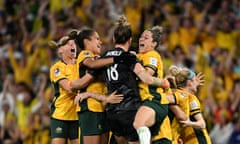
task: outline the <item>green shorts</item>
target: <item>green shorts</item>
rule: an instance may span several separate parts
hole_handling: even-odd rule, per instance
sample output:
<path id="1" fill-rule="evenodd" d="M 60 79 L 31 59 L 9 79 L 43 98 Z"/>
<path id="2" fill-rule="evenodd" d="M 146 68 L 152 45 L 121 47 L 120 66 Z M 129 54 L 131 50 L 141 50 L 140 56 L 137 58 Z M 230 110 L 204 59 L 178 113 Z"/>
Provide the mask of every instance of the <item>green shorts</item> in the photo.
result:
<path id="1" fill-rule="evenodd" d="M 57 119 L 51 118 L 50 123 L 51 123 L 50 127 L 51 133 L 51 138 L 62 138 L 77 139 L 79 136 L 79 128 L 77 119 L 76 121 L 75 121 L 57 120 L 59 119 Z"/>
<path id="2" fill-rule="evenodd" d="M 78 112 L 79 123 L 80 129 L 81 127 L 81 132 L 82 136 L 97 135 L 99 135 L 104 133 L 108 131 L 109 131 L 109 127 L 106 121 L 106 116 L 105 112 L 98 112 L 84 111 L 80 111 L 82 112 Z"/>
<path id="3" fill-rule="evenodd" d="M 160 127 L 163 121 L 168 114 L 168 105 L 166 104 L 160 104 L 159 101 L 155 100 L 151 101 L 147 100 L 145 101 L 144 101 L 142 105 L 147 106 L 151 108 L 156 112 L 155 123 L 151 128 L 150 126 L 150 130 L 152 135 L 153 136 L 157 135 L 160 130 Z"/>

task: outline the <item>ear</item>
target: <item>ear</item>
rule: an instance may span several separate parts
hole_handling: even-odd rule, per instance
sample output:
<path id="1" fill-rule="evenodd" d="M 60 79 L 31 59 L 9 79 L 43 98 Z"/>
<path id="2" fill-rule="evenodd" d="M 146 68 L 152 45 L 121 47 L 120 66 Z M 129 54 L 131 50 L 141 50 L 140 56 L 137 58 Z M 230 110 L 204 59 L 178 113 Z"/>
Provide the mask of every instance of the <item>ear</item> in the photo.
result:
<path id="1" fill-rule="evenodd" d="M 88 39 L 84 39 L 83 42 L 84 43 L 84 47 L 86 47 L 87 44 L 88 46 L 89 40 Z"/>
<path id="2" fill-rule="evenodd" d="M 61 58 L 62 58 L 62 50 L 58 50 L 57 53 L 58 57 Z"/>
<path id="3" fill-rule="evenodd" d="M 132 42 L 132 38 L 131 37 L 128 41 L 128 43 L 130 46 Z"/>
<path id="4" fill-rule="evenodd" d="M 113 37 L 112 41 L 113 39 L 113 43 L 115 43 L 115 37 Z"/>
<path id="5" fill-rule="evenodd" d="M 153 42 L 152 45 L 154 49 L 157 45 L 157 42 Z"/>

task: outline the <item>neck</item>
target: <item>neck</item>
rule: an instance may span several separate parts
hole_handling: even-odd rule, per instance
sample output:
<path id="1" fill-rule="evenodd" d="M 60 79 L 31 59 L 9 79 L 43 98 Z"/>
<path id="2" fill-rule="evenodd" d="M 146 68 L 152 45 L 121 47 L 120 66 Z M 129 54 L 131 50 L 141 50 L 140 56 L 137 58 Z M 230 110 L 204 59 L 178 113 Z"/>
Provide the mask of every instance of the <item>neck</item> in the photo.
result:
<path id="1" fill-rule="evenodd" d="M 66 64 L 74 64 L 75 63 L 75 59 L 73 58 L 66 57 L 62 59 Z"/>
<path id="2" fill-rule="evenodd" d="M 125 51 L 128 51 L 129 47 L 128 44 L 115 44 L 115 48 L 121 48 Z"/>

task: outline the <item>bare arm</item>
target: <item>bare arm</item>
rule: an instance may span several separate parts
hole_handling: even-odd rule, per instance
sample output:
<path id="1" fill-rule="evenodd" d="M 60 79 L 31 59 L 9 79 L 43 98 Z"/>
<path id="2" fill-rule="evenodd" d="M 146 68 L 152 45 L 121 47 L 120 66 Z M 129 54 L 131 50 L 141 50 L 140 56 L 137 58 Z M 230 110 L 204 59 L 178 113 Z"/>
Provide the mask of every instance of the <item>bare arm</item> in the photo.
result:
<path id="1" fill-rule="evenodd" d="M 72 91 L 74 89 L 80 89 L 86 87 L 90 82 L 93 78 L 93 76 L 89 74 L 87 74 L 82 77 L 82 78 L 75 80 L 72 81 L 65 79 L 59 81 L 60 86 L 67 91 Z"/>
<path id="2" fill-rule="evenodd" d="M 206 128 L 206 124 L 204 119 L 201 113 L 197 113 L 199 114 L 194 115 L 194 119 L 195 117 L 196 121 L 190 121 L 189 119 L 185 121 L 180 121 L 181 124 L 182 122 L 183 126 L 190 126 L 196 128 L 202 128 L 200 129 Z"/>
<path id="3" fill-rule="evenodd" d="M 89 68 L 100 68 L 107 65 L 114 63 L 114 61 L 113 57 L 109 58 L 104 58 L 98 59 L 90 58 L 86 58 L 83 62 L 83 64 Z"/>
<path id="4" fill-rule="evenodd" d="M 116 94 L 116 91 L 114 92 L 108 96 L 101 94 L 90 92 L 81 93 L 76 96 L 74 100 L 74 103 L 77 104 L 80 102 L 81 102 L 85 99 L 89 98 L 90 97 L 95 99 L 99 101 L 101 101 L 105 104 L 110 103 L 120 103 L 122 101 L 123 97 L 123 95 L 121 94 Z"/>
<path id="5" fill-rule="evenodd" d="M 134 66 L 134 71 L 137 76 L 145 83 L 151 85 L 153 85 L 164 88 L 169 88 L 169 83 L 166 79 L 162 79 L 162 80 L 156 77 L 151 76 L 140 63 L 136 63 L 135 68 Z"/>
<path id="6" fill-rule="evenodd" d="M 182 110 L 178 105 L 169 105 L 170 110 L 174 113 L 174 115 L 178 121 L 184 121 L 188 120 L 188 117 Z"/>

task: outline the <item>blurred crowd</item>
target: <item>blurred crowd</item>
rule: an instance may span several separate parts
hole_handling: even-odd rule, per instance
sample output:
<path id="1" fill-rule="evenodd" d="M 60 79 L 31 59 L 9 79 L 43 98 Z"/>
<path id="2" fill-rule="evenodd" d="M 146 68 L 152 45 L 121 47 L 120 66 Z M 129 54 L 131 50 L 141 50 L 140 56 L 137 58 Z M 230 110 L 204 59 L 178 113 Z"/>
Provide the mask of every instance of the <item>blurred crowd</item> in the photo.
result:
<path id="1" fill-rule="evenodd" d="M 200 87 L 198 91 L 198 96 L 203 106 L 204 116 L 207 122 L 207 127 L 213 142 L 217 144 L 235 144 L 240 141 L 240 24 L 240 0 L 61 0 L 61 2 L 57 0 L 0 0 L 0 91 L 0 144 L 46 144 L 50 143 L 49 130 L 49 106 L 53 97 L 53 91 L 49 79 L 49 68 L 56 59 L 56 52 L 48 47 L 49 40 L 57 40 L 72 29 L 78 29 L 82 27 L 90 27 L 96 30 L 100 35 L 104 47 L 103 52 L 112 47 L 112 30 L 114 22 L 119 14 L 125 14 L 131 25 L 134 35 L 133 43 L 131 49 L 137 52 L 139 34 L 146 28 L 156 25 L 160 25 L 165 27 L 164 36 L 164 43 L 157 49 L 161 55 L 166 69 L 171 65 L 181 66 L 185 66 L 197 72 L 202 72 L 205 76 L 205 85 Z"/>

